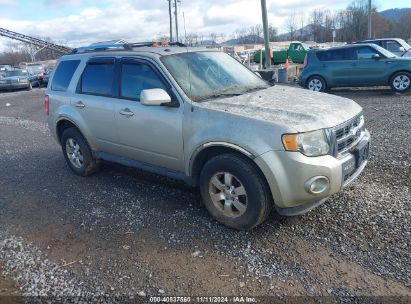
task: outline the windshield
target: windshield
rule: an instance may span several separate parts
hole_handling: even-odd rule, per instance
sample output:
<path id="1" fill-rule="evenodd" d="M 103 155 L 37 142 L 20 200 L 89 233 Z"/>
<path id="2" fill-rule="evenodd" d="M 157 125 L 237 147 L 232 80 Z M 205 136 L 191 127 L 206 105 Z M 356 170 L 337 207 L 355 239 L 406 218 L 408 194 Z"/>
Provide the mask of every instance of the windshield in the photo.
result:
<path id="1" fill-rule="evenodd" d="M 21 76 L 27 76 L 27 72 L 23 70 L 14 70 L 10 71 L 6 71 L 5 75 L 6 77 Z"/>
<path id="2" fill-rule="evenodd" d="M 407 51 L 411 49 L 411 47 L 406 41 L 402 39 L 398 39 L 398 40 L 402 47 L 403 46 L 405 50 L 406 51 Z"/>
<path id="3" fill-rule="evenodd" d="M 43 66 L 41 65 L 28 65 L 27 68 L 28 68 L 35 72 L 43 72 L 44 70 Z"/>
<path id="4" fill-rule="evenodd" d="M 191 52 L 189 53 L 183 53 L 174 55 L 164 56 L 160 59 L 182 89 L 191 100 L 199 102 L 211 98 L 223 97 L 233 95 L 240 95 L 255 90 L 269 88 L 267 83 L 232 57 L 222 52 Z"/>

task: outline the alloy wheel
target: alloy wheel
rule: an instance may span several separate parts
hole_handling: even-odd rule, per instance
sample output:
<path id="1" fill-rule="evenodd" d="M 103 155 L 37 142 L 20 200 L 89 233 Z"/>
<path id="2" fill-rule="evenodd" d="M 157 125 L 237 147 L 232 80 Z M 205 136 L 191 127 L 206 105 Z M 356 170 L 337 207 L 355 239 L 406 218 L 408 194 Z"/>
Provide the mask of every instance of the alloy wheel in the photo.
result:
<path id="1" fill-rule="evenodd" d="M 223 215 L 230 218 L 234 218 L 239 217 L 244 214 L 247 208 L 247 194 L 245 189 L 243 185 L 239 179 L 232 174 L 228 172 L 218 172 L 212 176 L 209 182 L 209 194 L 214 205 Z"/>
<path id="2" fill-rule="evenodd" d="M 311 80 L 310 80 L 308 85 L 308 89 L 314 91 L 319 92 L 321 91 L 323 86 L 321 81 L 319 79 L 315 78 Z"/>
<path id="3" fill-rule="evenodd" d="M 396 90 L 403 91 L 409 88 L 411 81 L 409 77 L 406 75 L 402 74 L 397 76 L 393 79 L 393 85 Z"/>
<path id="4" fill-rule="evenodd" d="M 84 158 L 79 144 L 77 143 L 75 139 L 71 138 L 68 138 L 66 142 L 66 153 L 69 160 L 71 164 L 75 167 L 79 169 L 83 166 L 84 162 Z"/>

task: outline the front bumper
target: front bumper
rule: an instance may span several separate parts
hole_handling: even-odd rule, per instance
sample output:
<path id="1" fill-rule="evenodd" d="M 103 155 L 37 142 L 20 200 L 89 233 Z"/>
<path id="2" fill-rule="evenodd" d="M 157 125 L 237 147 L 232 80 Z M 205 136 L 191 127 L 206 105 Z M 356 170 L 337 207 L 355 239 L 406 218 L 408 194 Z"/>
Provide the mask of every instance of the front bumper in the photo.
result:
<path id="1" fill-rule="evenodd" d="M 9 90 L 20 89 L 27 88 L 29 87 L 29 83 L 15 83 L 11 84 L 0 84 L 0 90 Z"/>
<path id="2" fill-rule="evenodd" d="M 279 214 L 290 216 L 303 214 L 323 203 L 329 196 L 338 192 L 356 179 L 364 169 L 368 161 L 366 160 L 356 166 L 355 157 L 352 151 L 358 146 L 369 143 L 370 136 L 367 130 L 365 134 L 356 146 L 339 158 L 329 155 L 317 157 L 308 157 L 298 152 L 276 151 L 271 151 L 261 155 L 255 159 L 256 164 L 260 167 L 266 178 L 270 187 L 277 210 Z M 329 183 L 325 190 L 320 193 L 312 193 L 307 190 L 307 182 L 316 177 L 324 177 L 328 179 Z"/>

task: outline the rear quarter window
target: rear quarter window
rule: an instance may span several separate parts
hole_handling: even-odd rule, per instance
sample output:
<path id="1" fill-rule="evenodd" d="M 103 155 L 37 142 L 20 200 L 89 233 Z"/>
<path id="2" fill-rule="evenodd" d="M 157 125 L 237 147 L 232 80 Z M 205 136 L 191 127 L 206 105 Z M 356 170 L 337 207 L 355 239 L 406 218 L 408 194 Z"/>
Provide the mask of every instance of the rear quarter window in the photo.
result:
<path id="1" fill-rule="evenodd" d="M 74 74 L 74 73 L 79 65 L 80 61 L 81 60 L 66 60 L 68 61 L 64 61 L 60 62 L 54 74 L 51 86 L 51 90 L 56 91 L 66 91 Z"/>

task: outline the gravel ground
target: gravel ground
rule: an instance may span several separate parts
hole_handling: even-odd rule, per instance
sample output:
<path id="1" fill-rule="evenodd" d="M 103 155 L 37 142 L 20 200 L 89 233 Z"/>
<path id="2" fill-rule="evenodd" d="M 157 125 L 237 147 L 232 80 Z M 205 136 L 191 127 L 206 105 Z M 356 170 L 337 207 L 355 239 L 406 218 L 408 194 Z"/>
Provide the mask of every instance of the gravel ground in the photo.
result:
<path id="1" fill-rule="evenodd" d="M 0 169 L 0 263 L 4 276 L 15 281 L 23 295 L 80 295 L 88 297 L 98 295 L 205 295 L 302 296 L 411 296 L 410 218 L 411 212 L 410 201 L 411 95 L 394 95 L 385 89 L 371 90 L 338 90 L 331 93 L 355 99 L 364 109 L 367 126 L 372 135 L 372 146 L 369 164 L 363 175 L 350 186 L 320 207 L 303 216 L 287 218 L 273 214 L 265 224 L 250 232 L 237 232 L 219 225 L 209 217 L 201 204 L 198 191 L 173 180 L 137 170 L 106 164 L 100 172 L 88 178 L 81 178 L 72 174 L 66 166 L 59 147 L 48 134 L 42 107 L 44 90 L 0 94 Z"/>

